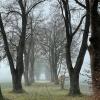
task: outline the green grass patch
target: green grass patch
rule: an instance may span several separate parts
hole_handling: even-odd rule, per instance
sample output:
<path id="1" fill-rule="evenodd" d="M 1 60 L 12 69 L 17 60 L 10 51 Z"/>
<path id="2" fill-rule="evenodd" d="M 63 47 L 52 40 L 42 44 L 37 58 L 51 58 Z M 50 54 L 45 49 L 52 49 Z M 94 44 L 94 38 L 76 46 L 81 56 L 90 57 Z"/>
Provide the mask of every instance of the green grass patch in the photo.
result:
<path id="1" fill-rule="evenodd" d="M 55 85 L 51 83 L 47 84 L 41 83 L 36 83 L 31 86 L 27 87 L 24 86 L 24 88 L 26 92 L 21 94 L 17 94 L 10 92 L 11 90 L 11 88 L 7 88 L 6 90 L 6 88 L 2 89 L 3 91 L 3 95 L 10 100 L 89 100 L 90 97 L 88 96 L 81 96 L 73 97 L 66 95 L 68 94 L 68 90 L 61 90 L 59 86 L 57 85 Z"/>

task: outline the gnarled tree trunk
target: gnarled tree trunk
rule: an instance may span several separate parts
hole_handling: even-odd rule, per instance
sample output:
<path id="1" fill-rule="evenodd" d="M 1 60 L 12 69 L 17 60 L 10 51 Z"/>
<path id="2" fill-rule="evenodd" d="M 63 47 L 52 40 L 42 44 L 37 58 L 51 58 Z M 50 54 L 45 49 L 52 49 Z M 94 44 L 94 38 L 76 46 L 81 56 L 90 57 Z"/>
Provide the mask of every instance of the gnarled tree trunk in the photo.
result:
<path id="1" fill-rule="evenodd" d="M 91 44 L 91 50 L 94 52 L 90 54 L 92 55 L 90 55 L 92 59 L 91 60 L 91 64 L 92 62 L 91 66 L 92 72 L 92 80 L 94 93 L 96 98 L 94 99 L 99 100 L 100 100 L 100 16 L 98 12 L 98 4 L 99 0 L 91 0 L 90 4 L 91 2 L 91 29 L 92 31 L 90 40 Z"/>
<path id="2" fill-rule="evenodd" d="M 0 89 L 0 100 L 4 100 L 1 90 L 1 86 Z"/>

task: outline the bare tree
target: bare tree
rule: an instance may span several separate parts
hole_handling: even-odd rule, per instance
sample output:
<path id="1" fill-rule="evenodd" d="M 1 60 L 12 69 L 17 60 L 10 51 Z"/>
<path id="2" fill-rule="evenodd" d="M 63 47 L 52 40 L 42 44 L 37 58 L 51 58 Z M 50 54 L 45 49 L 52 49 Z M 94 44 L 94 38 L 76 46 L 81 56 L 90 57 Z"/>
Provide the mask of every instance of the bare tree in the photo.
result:
<path id="1" fill-rule="evenodd" d="M 24 57 L 25 66 L 24 73 L 25 84 L 27 85 L 31 85 L 32 82 L 34 82 L 34 67 L 35 59 L 37 54 L 35 53 L 38 53 L 38 50 L 35 49 L 39 49 L 35 47 L 37 43 L 36 43 L 38 32 L 38 27 L 41 22 L 42 24 L 42 19 L 40 11 L 39 14 L 35 15 L 32 13 L 30 14 L 28 23 L 27 28 L 26 44 L 25 46 Z"/>
<path id="2" fill-rule="evenodd" d="M 67 41 L 66 46 L 66 61 L 69 74 L 70 78 L 70 88 L 69 95 L 78 95 L 80 94 L 79 81 L 79 75 L 83 62 L 87 47 L 87 42 L 89 30 L 90 22 L 90 17 L 89 13 L 90 13 L 89 5 L 89 1 L 87 0 L 85 0 L 86 6 L 79 2 L 78 3 L 79 5 L 80 3 L 82 7 L 86 8 L 86 15 L 82 17 L 80 21 L 78 26 L 76 28 L 74 32 L 73 32 L 72 28 L 71 17 L 71 13 L 70 9 L 69 0 L 58 0 L 61 7 L 62 12 L 65 24 L 66 30 L 66 37 Z M 71 46 L 73 39 L 73 38 L 77 32 L 81 25 L 84 18 L 85 17 L 86 17 L 85 22 L 85 26 L 83 34 L 82 43 L 80 48 L 79 53 L 77 57 L 77 59 L 75 63 L 75 66 L 72 65 L 71 54 L 70 49 L 71 51 Z M 74 0 L 76 1 L 78 0 Z"/>
<path id="3" fill-rule="evenodd" d="M 65 34 L 64 29 L 65 29 L 63 24 L 61 23 L 63 22 L 61 18 L 62 17 L 57 16 L 53 16 L 53 18 L 49 23 L 48 21 L 46 26 L 43 26 L 46 28 L 43 28 L 43 32 L 42 34 L 44 35 L 39 35 L 39 41 L 41 42 L 39 42 L 42 49 L 42 51 L 45 56 L 45 57 L 49 62 L 51 73 L 51 81 L 57 84 L 58 84 L 58 73 L 57 75 L 59 60 L 62 56 L 63 58 L 64 53 L 63 53 L 65 45 L 66 38 L 65 40 L 64 36 L 64 32 Z"/>
<path id="4" fill-rule="evenodd" d="M 22 86 L 21 79 L 22 81 L 22 76 L 24 69 L 23 60 L 23 56 L 25 44 L 26 32 L 27 21 L 28 15 L 31 11 L 31 10 L 37 6 L 39 4 L 44 1 L 46 0 L 37 1 L 33 3 L 33 4 L 28 7 L 26 6 L 27 2 L 27 0 L 18 0 L 18 4 L 20 8 L 20 12 L 16 11 L 16 9 L 10 9 L 10 12 L 9 10 L 8 14 L 12 13 L 16 13 L 21 16 L 22 24 L 21 22 L 22 26 L 20 36 L 17 48 L 17 52 L 16 63 L 16 67 L 14 64 L 13 59 L 10 52 L 9 48 L 6 34 L 2 20 L 1 15 L 0 18 L 0 24 L 1 32 L 3 37 L 5 48 L 4 48 L 6 52 L 10 66 L 12 76 L 13 90 L 15 92 L 21 92 L 23 91 Z"/>

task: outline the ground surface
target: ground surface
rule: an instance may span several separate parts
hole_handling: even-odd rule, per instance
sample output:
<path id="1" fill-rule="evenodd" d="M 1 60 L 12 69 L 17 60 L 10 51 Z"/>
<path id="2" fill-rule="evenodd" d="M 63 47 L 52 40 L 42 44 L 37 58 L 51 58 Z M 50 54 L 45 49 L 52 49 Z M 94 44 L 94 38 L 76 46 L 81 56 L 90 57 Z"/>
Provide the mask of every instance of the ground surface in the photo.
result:
<path id="1" fill-rule="evenodd" d="M 44 83 L 46 84 L 42 83 L 38 83 L 36 84 L 36 83 L 31 86 L 29 87 L 24 87 L 24 88 L 26 92 L 21 94 L 17 94 L 10 92 L 11 90 L 11 88 L 4 86 L 6 87 L 2 89 L 3 93 L 4 96 L 10 100 L 90 100 L 90 97 L 88 96 L 72 97 L 68 96 L 67 93 L 68 95 L 68 90 L 61 90 L 59 86 L 49 83 L 49 84 Z"/>

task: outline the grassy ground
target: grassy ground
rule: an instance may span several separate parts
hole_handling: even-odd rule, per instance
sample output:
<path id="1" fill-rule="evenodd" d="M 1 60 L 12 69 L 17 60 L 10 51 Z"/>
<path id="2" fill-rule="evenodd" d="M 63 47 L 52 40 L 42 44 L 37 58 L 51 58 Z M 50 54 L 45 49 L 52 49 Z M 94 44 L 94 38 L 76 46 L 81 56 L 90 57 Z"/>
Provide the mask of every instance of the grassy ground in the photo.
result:
<path id="1" fill-rule="evenodd" d="M 68 91 L 66 90 L 61 90 L 60 87 L 50 83 L 48 84 L 40 83 L 42 84 L 38 83 L 36 85 L 36 83 L 31 86 L 29 87 L 24 87 L 24 88 L 26 92 L 21 94 L 17 94 L 10 92 L 11 90 L 11 88 L 7 88 L 9 87 L 2 89 L 3 93 L 4 96 L 10 100 L 89 100 L 90 97 L 86 96 L 75 97 L 71 97 L 67 95 L 68 93 Z"/>

